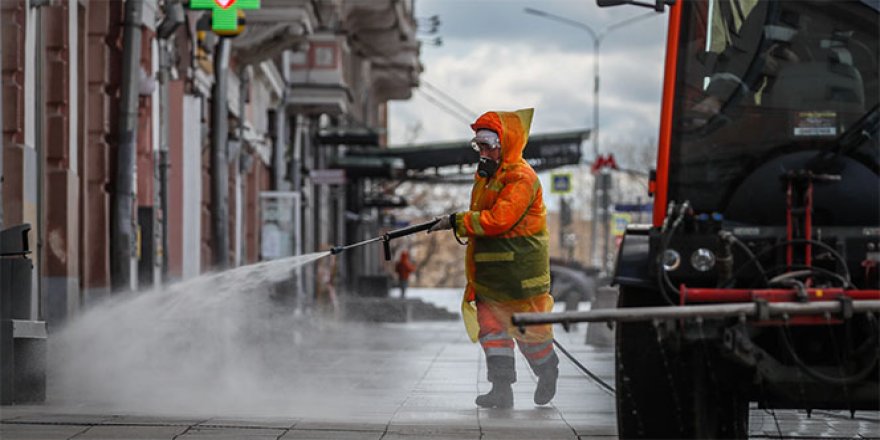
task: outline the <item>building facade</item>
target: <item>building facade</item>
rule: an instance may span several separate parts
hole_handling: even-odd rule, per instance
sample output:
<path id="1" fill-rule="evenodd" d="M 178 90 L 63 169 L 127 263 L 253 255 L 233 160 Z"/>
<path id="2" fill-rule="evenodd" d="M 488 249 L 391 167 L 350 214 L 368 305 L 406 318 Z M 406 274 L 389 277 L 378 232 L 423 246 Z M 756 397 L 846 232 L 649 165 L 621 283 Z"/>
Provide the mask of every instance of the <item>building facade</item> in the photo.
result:
<path id="1" fill-rule="evenodd" d="M 381 232 L 380 209 L 365 202 L 394 171 L 392 160 L 364 163 L 347 159 L 349 152 L 383 148 L 388 100 L 409 98 L 421 72 L 413 0 L 263 0 L 259 10 L 245 11 L 243 31 L 235 37 L 220 37 L 210 30 L 210 11 L 196 11 L 177 0 L 6 0 L 0 3 L 2 66 L 2 117 L 0 229 L 29 222 L 34 271 L 32 319 L 45 319 L 51 327 L 104 297 L 266 259 L 315 252 L 327 245 L 353 241 Z M 294 201 L 285 210 L 292 226 L 281 249 L 265 241 L 265 202 L 275 196 Z M 340 275 L 348 282 L 381 270 L 379 252 L 364 251 L 342 256 Z M 314 282 L 308 269 L 295 278 L 298 306 L 308 307 Z"/>

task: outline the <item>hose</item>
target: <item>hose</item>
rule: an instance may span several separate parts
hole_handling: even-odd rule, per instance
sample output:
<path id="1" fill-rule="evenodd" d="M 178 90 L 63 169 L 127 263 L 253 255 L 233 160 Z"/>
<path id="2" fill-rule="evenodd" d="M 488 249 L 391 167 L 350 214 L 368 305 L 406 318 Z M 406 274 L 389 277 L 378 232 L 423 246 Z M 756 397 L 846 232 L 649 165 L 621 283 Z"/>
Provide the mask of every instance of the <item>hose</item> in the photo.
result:
<path id="1" fill-rule="evenodd" d="M 815 266 L 797 265 L 793 265 L 791 266 L 777 266 L 767 270 L 767 274 L 772 274 L 778 271 L 789 269 L 795 269 L 795 272 L 789 272 L 779 275 L 773 278 L 798 276 L 802 276 L 801 272 L 807 272 L 804 274 L 823 275 L 832 278 L 841 283 L 844 288 L 850 288 L 854 289 L 857 287 L 841 275 L 830 270 Z"/>
<path id="2" fill-rule="evenodd" d="M 668 295 L 667 288 L 677 295 L 681 295 L 679 291 L 672 283 L 666 270 L 663 265 L 663 256 L 668 247 L 670 241 L 675 232 L 681 224 L 685 215 L 690 208 L 690 203 L 686 200 L 681 204 L 677 215 L 670 225 L 669 220 L 675 212 L 674 206 L 674 202 L 671 202 L 668 208 L 667 215 L 661 228 L 661 246 L 658 254 L 659 258 L 657 262 L 657 278 L 658 286 L 663 297 L 669 305 L 673 306 L 677 305 L 673 298 Z"/>
<path id="3" fill-rule="evenodd" d="M 809 239 L 794 239 L 784 241 L 774 244 L 753 256 L 745 263 L 738 268 L 731 277 L 732 280 L 737 278 L 743 270 L 745 268 L 754 261 L 758 261 L 762 257 L 783 246 L 795 244 L 811 244 L 822 248 L 827 251 L 840 262 L 844 273 L 843 277 L 848 282 L 846 283 L 851 284 L 851 276 L 845 259 L 832 247 L 820 241 Z"/>
<path id="4" fill-rule="evenodd" d="M 762 264 L 749 247 L 733 234 L 727 231 L 722 231 L 718 234 L 721 239 L 737 245 L 750 259 L 738 269 L 737 274 L 742 269 L 752 262 L 753 262 L 764 280 L 765 283 L 768 283 L 766 272 Z M 722 287 L 730 287 L 730 284 L 736 280 L 736 276 L 735 274 L 727 281 L 726 281 Z"/>
<path id="5" fill-rule="evenodd" d="M 873 357 L 866 365 L 863 369 L 851 375 L 847 376 L 836 377 L 827 375 L 816 370 L 804 362 L 797 354 L 790 338 L 788 327 L 787 325 L 781 328 L 783 344 L 791 356 L 797 366 L 808 375 L 820 381 L 836 385 L 850 385 L 862 381 L 874 370 L 880 356 L 880 350 L 876 350 Z"/>
<path id="6" fill-rule="evenodd" d="M 554 345 L 581 371 L 589 377 L 600 389 L 613 397 L 616 393 L 615 389 L 595 374 L 593 373 L 583 365 L 554 338 L 553 341 Z"/>

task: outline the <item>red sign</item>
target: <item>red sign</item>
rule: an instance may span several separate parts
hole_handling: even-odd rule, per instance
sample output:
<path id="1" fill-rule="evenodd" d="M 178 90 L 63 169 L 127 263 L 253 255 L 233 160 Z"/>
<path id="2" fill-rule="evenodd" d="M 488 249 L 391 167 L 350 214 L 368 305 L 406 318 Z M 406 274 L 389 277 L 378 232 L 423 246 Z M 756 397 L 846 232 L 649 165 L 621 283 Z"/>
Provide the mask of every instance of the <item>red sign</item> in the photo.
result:
<path id="1" fill-rule="evenodd" d="M 591 168 L 591 172 L 595 173 L 605 168 L 610 168 L 618 171 L 618 166 L 614 158 L 613 154 L 609 154 L 605 156 L 600 155 L 594 162 Z"/>

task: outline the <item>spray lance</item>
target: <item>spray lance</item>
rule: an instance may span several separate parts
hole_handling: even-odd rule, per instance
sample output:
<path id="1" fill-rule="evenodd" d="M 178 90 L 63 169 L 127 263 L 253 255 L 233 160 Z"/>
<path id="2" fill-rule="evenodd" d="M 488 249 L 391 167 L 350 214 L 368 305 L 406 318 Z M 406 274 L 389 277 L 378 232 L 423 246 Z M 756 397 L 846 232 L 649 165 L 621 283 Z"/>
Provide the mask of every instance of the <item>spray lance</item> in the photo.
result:
<path id="1" fill-rule="evenodd" d="M 391 260 L 391 255 L 390 240 L 414 234 L 418 232 L 425 231 L 429 229 L 441 220 L 439 219 L 434 219 L 427 222 L 387 232 L 383 235 L 359 242 L 342 246 L 342 245 L 333 247 L 330 252 L 334 255 L 338 254 L 348 249 L 362 246 L 373 242 L 382 241 L 384 245 L 384 254 L 386 262 Z"/>

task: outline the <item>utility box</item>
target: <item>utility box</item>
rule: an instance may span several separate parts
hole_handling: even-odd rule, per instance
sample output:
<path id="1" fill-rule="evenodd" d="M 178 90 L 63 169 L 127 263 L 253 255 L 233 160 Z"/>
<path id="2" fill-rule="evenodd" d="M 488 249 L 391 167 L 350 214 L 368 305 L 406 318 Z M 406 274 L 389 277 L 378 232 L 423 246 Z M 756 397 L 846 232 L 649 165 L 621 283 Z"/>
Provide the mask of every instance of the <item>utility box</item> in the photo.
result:
<path id="1" fill-rule="evenodd" d="M 45 402 L 47 350 L 47 335 L 45 322 L 31 319 L 31 284 L 33 265 L 29 258 L 28 233 L 32 227 L 28 224 L 22 224 L 0 231 L 0 405 Z"/>
<path id="2" fill-rule="evenodd" d="M 601 322 L 593 322 L 588 324 L 586 339 L 586 344 L 591 345 L 605 347 L 613 346 L 615 341 L 614 332 L 609 323 Z M 596 296 L 591 303 L 591 310 L 608 309 L 616 308 L 619 294 L 617 287 L 604 286 L 597 289 Z"/>

